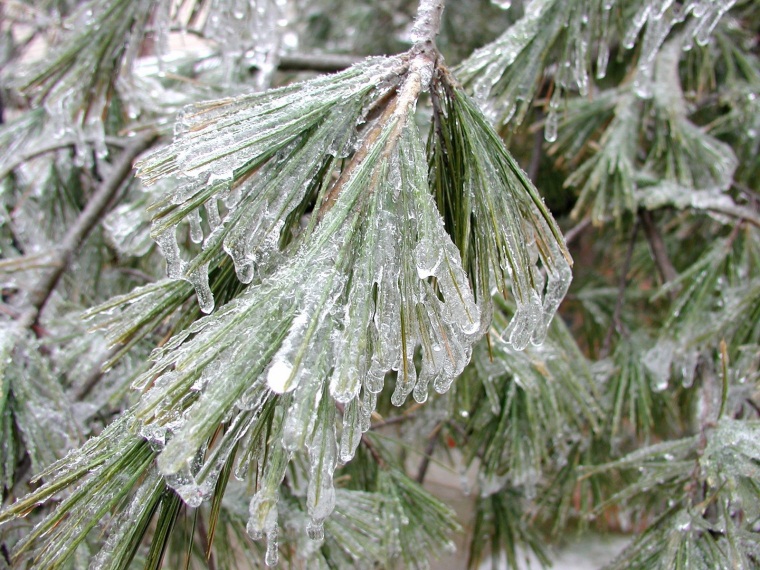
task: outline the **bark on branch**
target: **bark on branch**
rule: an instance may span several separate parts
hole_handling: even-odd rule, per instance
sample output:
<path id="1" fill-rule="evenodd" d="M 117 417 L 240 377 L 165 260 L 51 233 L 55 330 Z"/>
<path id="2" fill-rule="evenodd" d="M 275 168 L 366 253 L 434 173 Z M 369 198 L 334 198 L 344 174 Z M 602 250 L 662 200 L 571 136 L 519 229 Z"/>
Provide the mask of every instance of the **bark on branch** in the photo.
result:
<path id="1" fill-rule="evenodd" d="M 28 299 L 28 305 L 17 321 L 17 327 L 28 328 L 36 324 L 41 312 L 64 272 L 68 268 L 75 253 L 86 238 L 102 218 L 114 197 L 132 172 L 132 163 L 157 137 L 151 134 L 140 137 L 127 147 L 112 166 L 110 174 L 97 189 L 75 222 L 69 229 L 53 256 L 53 268 L 40 278 L 30 291 Z"/>

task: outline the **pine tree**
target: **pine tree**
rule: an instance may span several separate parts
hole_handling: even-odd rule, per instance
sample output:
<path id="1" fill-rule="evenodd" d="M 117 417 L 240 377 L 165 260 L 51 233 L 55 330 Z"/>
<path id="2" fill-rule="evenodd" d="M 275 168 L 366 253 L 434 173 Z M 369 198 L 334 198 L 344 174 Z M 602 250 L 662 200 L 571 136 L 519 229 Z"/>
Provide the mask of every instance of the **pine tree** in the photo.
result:
<path id="1" fill-rule="evenodd" d="M 552 545 L 584 529 L 636 535 L 609 568 L 760 568 L 760 112 L 760 4 L 751 0 L 590 0 L 442 1 L 251 0 L 29 0 L 0 4 L 3 39 L 0 119 L 0 486 L 0 565 L 22 568 L 239 568 L 271 566 L 321 568 L 426 567 L 465 535 L 470 568 L 503 560 L 513 569 L 526 550 L 548 564 Z M 454 475 L 476 472 L 472 521 L 463 521 L 425 485 L 431 461 Z"/>

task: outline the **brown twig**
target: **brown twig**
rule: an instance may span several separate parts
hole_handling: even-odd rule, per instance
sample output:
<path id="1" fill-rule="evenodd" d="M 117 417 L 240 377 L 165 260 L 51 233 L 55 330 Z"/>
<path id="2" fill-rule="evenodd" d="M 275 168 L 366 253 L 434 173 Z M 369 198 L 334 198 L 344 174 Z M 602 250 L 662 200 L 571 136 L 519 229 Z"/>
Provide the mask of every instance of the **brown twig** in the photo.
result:
<path id="1" fill-rule="evenodd" d="M 565 233 L 565 241 L 567 245 L 576 240 L 587 228 L 591 226 L 592 222 L 590 217 L 584 218 L 573 227 Z"/>
<path id="2" fill-rule="evenodd" d="M 98 188 L 89 200 L 75 222 L 69 229 L 54 254 L 53 269 L 41 277 L 31 289 L 27 308 L 23 311 L 17 321 L 17 325 L 23 328 L 29 328 L 36 324 L 40 314 L 64 272 L 68 268 L 75 253 L 83 241 L 100 221 L 112 199 L 132 172 L 132 164 L 136 157 L 149 147 L 155 138 L 154 134 L 139 138 L 124 151 L 113 165 L 109 176 Z"/>
<path id="3" fill-rule="evenodd" d="M 82 382 L 74 388 L 71 395 L 71 399 L 75 401 L 82 401 L 88 396 L 101 379 L 104 373 L 103 367 L 104 363 L 108 362 L 117 355 L 123 346 L 119 345 L 108 350 L 99 360 L 98 363 L 91 368 Z"/>
<path id="4" fill-rule="evenodd" d="M 618 294 L 610 325 L 605 336 L 600 352 L 600 357 L 604 358 L 609 355 L 613 333 L 616 331 L 623 333 L 623 325 L 620 319 L 624 302 L 625 292 L 634 249 L 639 227 L 638 219 L 634 224 L 632 234 L 630 238 L 624 263 L 619 277 Z"/>
<path id="5" fill-rule="evenodd" d="M 666 247 L 663 238 L 654 222 L 650 211 L 641 209 L 638 216 L 645 234 L 654 261 L 661 278 L 664 285 L 677 279 L 678 275 L 668 255 Z M 667 291 L 672 299 L 676 297 L 678 292 L 674 286 Z"/>
<path id="6" fill-rule="evenodd" d="M 529 179 L 535 184 L 536 184 L 541 162 L 543 156 L 544 134 L 542 129 L 538 129 L 533 134 L 533 143 L 530 160 L 527 172 Z M 540 111 L 536 111 L 537 115 L 537 120 L 541 119 Z"/>
<path id="7" fill-rule="evenodd" d="M 33 150 L 22 155 L 17 158 L 0 171 L 0 180 L 6 177 L 15 169 L 29 161 L 49 153 L 75 146 L 79 142 L 73 139 L 63 139 L 47 145 L 38 146 Z M 120 137 L 109 137 L 105 137 L 105 142 L 112 146 L 127 148 L 128 140 Z M 85 142 L 92 142 L 92 139 L 85 139 Z"/>
<path id="8" fill-rule="evenodd" d="M 364 433 L 361 438 L 361 442 L 362 444 L 372 456 L 374 460 L 380 468 L 386 468 L 386 463 L 377 450 L 374 445 L 372 441 L 369 439 L 368 434 Z"/>
<path id="9" fill-rule="evenodd" d="M 382 420 L 371 425 L 369 430 L 375 430 L 391 425 L 397 424 L 415 418 L 417 414 L 411 413 L 408 413 Z"/>
<path id="10" fill-rule="evenodd" d="M 423 483 L 429 466 L 430 460 L 437 444 L 439 437 L 440 431 L 443 425 L 443 422 L 438 422 L 428 437 L 427 444 L 423 453 L 423 456 L 419 466 L 416 481 L 421 484 Z"/>
<path id="11" fill-rule="evenodd" d="M 283 71 L 301 71 L 334 72 L 343 70 L 360 61 L 360 58 L 350 55 L 332 54 L 290 54 L 281 56 L 278 63 L 278 70 Z"/>

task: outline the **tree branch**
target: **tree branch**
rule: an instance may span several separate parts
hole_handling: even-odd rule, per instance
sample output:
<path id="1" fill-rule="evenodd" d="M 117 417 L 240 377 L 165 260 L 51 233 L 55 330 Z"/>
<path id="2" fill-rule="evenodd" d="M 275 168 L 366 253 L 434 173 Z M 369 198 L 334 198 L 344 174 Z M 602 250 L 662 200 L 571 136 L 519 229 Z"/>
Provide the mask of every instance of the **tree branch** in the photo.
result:
<path id="1" fill-rule="evenodd" d="M 677 279 L 678 275 L 668 255 L 666 247 L 662 237 L 652 218 L 651 211 L 641 209 L 639 212 L 639 218 L 649 245 L 650 251 L 655 262 L 656 266 L 664 285 Z M 674 298 L 678 293 L 676 288 L 671 288 L 669 291 L 670 298 Z"/>
<path id="2" fill-rule="evenodd" d="M 624 302 L 625 292 L 634 249 L 639 227 L 639 222 L 637 218 L 629 242 L 625 260 L 619 277 L 618 294 L 610 325 L 603 342 L 600 352 L 600 358 L 602 359 L 607 357 L 610 351 L 612 336 L 615 330 L 622 332 L 622 328 L 621 315 Z"/>
<path id="3" fill-rule="evenodd" d="M 107 351 L 100 357 L 95 365 L 91 367 L 85 377 L 85 379 L 73 388 L 71 396 L 72 401 L 83 401 L 100 381 L 104 373 L 103 366 L 118 354 L 123 347 L 122 345 L 117 345 Z"/>
<path id="4" fill-rule="evenodd" d="M 280 71 L 308 71 L 325 72 L 327 73 L 341 71 L 360 61 L 361 59 L 351 55 L 333 54 L 289 54 L 280 57 L 277 68 Z"/>
<path id="5" fill-rule="evenodd" d="M 380 421 L 371 425 L 370 427 L 370 431 L 375 430 L 391 425 L 399 423 L 412 419 L 416 417 L 416 413 L 404 413 L 404 414 L 386 419 Z"/>
<path id="6" fill-rule="evenodd" d="M 423 456 L 419 466 L 416 481 L 421 484 L 423 483 L 429 466 L 430 460 L 435 449 L 435 447 L 439 439 L 439 434 L 444 422 L 438 422 L 428 437 L 427 444 L 423 452 Z"/>
<path id="7" fill-rule="evenodd" d="M 38 146 L 33 150 L 20 156 L 0 171 L 0 180 L 4 179 L 14 170 L 25 163 L 38 157 L 48 153 L 53 152 L 77 145 L 79 141 L 72 139 L 59 140 L 47 145 Z M 120 137 L 113 137 L 109 136 L 104 138 L 107 144 L 124 148 L 127 146 L 127 140 Z M 85 142 L 92 142 L 92 139 L 85 139 Z"/>
<path id="8" fill-rule="evenodd" d="M 533 133 L 533 146 L 527 172 L 529 179 L 535 184 L 537 184 L 537 179 L 543 154 L 544 136 L 543 130 L 539 129 Z M 541 116 L 540 111 L 536 110 L 537 115 L 535 119 L 540 120 Z"/>
<path id="9" fill-rule="evenodd" d="M 411 39 L 415 43 L 415 47 L 425 44 L 434 44 L 434 41 L 439 32 L 441 23 L 441 17 L 444 6 L 444 0 L 420 0 L 416 17 L 411 32 Z"/>
<path id="10" fill-rule="evenodd" d="M 132 164 L 138 155 L 148 148 L 155 139 L 156 134 L 140 137 L 124 151 L 113 165 L 109 177 L 100 185 L 65 236 L 54 254 L 54 267 L 31 288 L 29 296 L 29 306 L 22 313 L 17 321 L 18 327 L 27 328 L 35 325 L 41 312 L 64 272 L 70 264 L 74 254 L 84 240 L 100 220 L 119 189 L 132 172 Z"/>
<path id="11" fill-rule="evenodd" d="M 590 217 L 585 217 L 574 226 L 567 231 L 564 236 L 567 245 L 576 240 L 587 228 L 591 226 L 592 222 Z"/>

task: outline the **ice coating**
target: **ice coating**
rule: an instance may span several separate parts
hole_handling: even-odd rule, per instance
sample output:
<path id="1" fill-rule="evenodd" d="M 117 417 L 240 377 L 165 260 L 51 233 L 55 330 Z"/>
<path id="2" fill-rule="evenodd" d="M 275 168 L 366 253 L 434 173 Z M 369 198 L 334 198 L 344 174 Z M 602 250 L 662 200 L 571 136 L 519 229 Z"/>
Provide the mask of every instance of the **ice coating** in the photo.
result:
<path id="1" fill-rule="evenodd" d="M 617 43 L 618 39 L 613 34 L 615 29 L 613 8 L 622 3 L 613 0 L 601 2 L 566 2 L 559 0 L 535 0 L 524 4 L 524 14 L 497 39 L 477 50 L 456 69 L 458 77 L 474 95 L 489 120 L 498 125 L 519 126 L 528 113 L 532 100 L 538 96 L 537 87 L 547 65 L 557 63 L 553 76 L 554 94 L 558 97 L 576 90 L 583 97 L 590 92 L 591 53 L 597 51 L 596 74 L 600 79 L 605 75 L 609 53 L 609 45 Z M 547 112 L 547 141 L 552 142 L 556 112 Z M 560 60 L 548 58 L 547 45 L 552 45 Z"/>
<path id="2" fill-rule="evenodd" d="M 375 58 L 358 64 L 342 73 L 275 90 L 189 106 L 181 112 L 175 130 L 175 140 L 138 163 L 138 175 L 149 185 L 168 177 L 178 177 L 179 185 L 152 206 L 154 215 L 152 235 L 166 257 L 169 278 L 190 280 L 195 286 L 204 311 L 214 306 L 199 274 L 205 263 L 207 269 L 216 252 L 223 248 L 232 258 L 238 278 L 245 283 L 252 281 L 259 266 L 266 266 L 270 258 L 278 249 L 284 220 L 311 199 L 320 188 L 312 183 L 326 165 L 340 159 L 326 149 L 351 147 L 357 121 L 364 108 L 394 86 L 394 79 L 401 63 L 397 58 Z M 183 260 L 176 244 L 178 224 L 184 219 L 188 219 L 191 241 L 202 244 L 202 251 L 195 259 Z M 204 235 L 200 209 L 204 210 L 208 234 Z M 220 212 L 219 201 L 224 202 L 224 211 Z"/>
<path id="3" fill-rule="evenodd" d="M 309 462 L 309 482 L 307 492 L 307 508 L 311 521 L 312 531 L 310 535 L 315 538 L 324 533 L 319 530 L 323 522 L 332 512 L 335 506 L 336 497 L 333 482 L 333 473 L 337 464 L 338 449 L 336 441 L 334 419 L 333 419 L 335 407 L 330 403 L 318 409 L 318 422 L 315 427 L 313 436 L 308 446 Z"/>
<path id="4" fill-rule="evenodd" d="M 263 394 L 278 394 L 282 412 L 276 446 L 282 451 L 276 465 L 265 468 L 265 482 L 251 500 L 249 530 L 253 536 L 273 534 L 275 527 L 277 489 L 290 454 L 305 448 L 309 450 L 312 474 L 307 492 L 312 534 L 317 537 L 335 502 L 331 475 L 339 461 L 349 461 L 366 431 L 386 374 L 396 373 L 396 388 L 391 400 L 399 406 L 411 395 L 424 402 L 430 387 L 444 392 L 469 361 L 472 344 L 483 334 L 481 316 L 457 249 L 446 232 L 428 187 L 426 158 L 415 126 L 392 121 L 373 141 L 365 160 L 346 176 L 340 196 L 312 231 L 310 238 L 265 279 L 174 338 L 152 356 L 156 363 L 143 379 L 153 383 L 137 409 L 145 433 L 158 433 L 159 470 L 183 497 L 195 504 L 209 496 L 227 451 L 250 430 L 267 399 Z M 195 463 L 212 427 L 231 416 L 230 434 L 204 462 Z M 419 252 L 437 243 L 436 261 L 421 274 Z M 183 412 L 173 408 L 186 389 L 201 393 Z M 333 418 L 336 403 L 342 404 L 342 418 Z M 420 348 L 422 365 L 414 365 L 415 351 Z M 172 233 L 166 233 L 167 250 L 173 248 Z M 201 265 L 196 276 L 208 274 Z M 376 185 L 367 193 L 368 182 Z"/>
<path id="5" fill-rule="evenodd" d="M 501 141 L 482 115 L 463 93 L 450 102 L 448 113 L 459 117 L 473 148 L 470 152 L 479 157 L 464 174 L 466 187 L 473 198 L 472 209 L 476 219 L 487 221 L 487 230 L 474 238 L 476 258 L 488 260 L 499 290 L 504 294 L 510 289 L 516 305 L 516 310 L 510 323 L 500 337 L 518 350 L 524 349 L 529 343 L 540 344 L 561 301 L 568 289 L 572 278 L 570 258 L 560 232 L 538 193 L 524 173 L 505 150 Z M 480 298 L 490 298 L 490 287 L 484 279 L 477 283 Z"/>
<path id="6" fill-rule="evenodd" d="M 447 111 L 461 121 L 477 158 L 463 177 L 472 215 L 495 225 L 470 238 L 478 245 L 462 253 L 449 234 L 431 190 L 428 158 L 412 116 L 420 75 L 410 72 L 385 118 L 356 133 L 357 116 L 367 103 L 366 86 L 343 90 L 347 99 L 313 111 L 321 116 L 306 120 L 307 108 L 284 111 L 307 87 L 280 91 L 280 96 L 257 100 L 270 114 L 258 118 L 263 127 L 249 140 L 237 131 L 252 112 L 237 100 L 186 111 L 176 142 L 142 164 L 143 175 L 158 179 L 172 172 L 188 181 L 155 207 L 154 233 L 166 255 L 171 276 L 193 283 L 203 311 L 214 308 L 207 276 L 226 252 L 246 287 L 233 299 L 177 334 L 151 356 L 155 364 L 136 383 L 149 388 L 135 410 L 142 432 L 155 442 L 160 473 L 189 504 L 199 504 L 209 496 L 225 462 L 239 441 L 248 446 L 266 436 L 267 457 L 238 457 L 233 472 L 240 477 L 255 467 L 261 479 L 250 501 L 247 530 L 252 537 L 267 537 L 268 559 L 276 558 L 278 491 L 294 454 L 307 451 L 309 476 L 306 493 L 310 537 L 320 541 L 324 535 L 323 523 L 335 506 L 333 473 L 338 463 L 350 461 L 361 442 L 387 378 L 395 387 L 390 402 L 399 407 L 411 397 L 425 403 L 432 390 L 443 394 L 469 363 L 474 343 L 489 329 L 491 273 L 502 287 L 511 287 L 517 308 L 504 336 L 515 349 L 542 342 L 550 321 L 570 282 L 569 260 L 560 234 L 540 198 L 479 112 L 465 99 Z M 221 129 L 224 155 L 211 160 L 219 165 L 195 164 L 191 144 L 205 130 Z M 178 223 L 187 218 L 194 242 L 204 230 L 200 254 L 183 261 L 177 240 Z M 296 134 L 273 143 L 275 126 L 265 124 L 285 112 L 292 121 L 279 126 Z M 314 212 L 295 229 L 283 220 L 302 216 L 307 200 Z M 227 429 L 211 450 L 205 447 L 221 422 Z M 475 277 L 463 265 L 463 254 L 474 256 Z M 349 145 L 355 154 L 339 158 L 331 150 Z M 299 233 L 282 247 L 287 231 Z M 264 417 L 268 423 L 265 432 L 256 427 Z"/>

